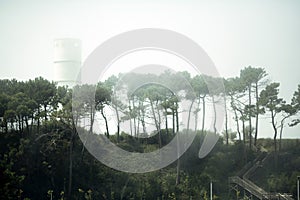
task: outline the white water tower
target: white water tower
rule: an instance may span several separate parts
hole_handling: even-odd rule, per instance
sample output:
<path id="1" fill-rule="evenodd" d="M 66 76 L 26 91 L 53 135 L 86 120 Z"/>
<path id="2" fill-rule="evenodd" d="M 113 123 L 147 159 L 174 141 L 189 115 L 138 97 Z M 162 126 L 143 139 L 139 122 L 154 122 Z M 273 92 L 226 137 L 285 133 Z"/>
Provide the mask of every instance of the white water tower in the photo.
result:
<path id="1" fill-rule="evenodd" d="M 66 85 L 72 87 L 79 82 L 77 79 L 80 72 L 81 64 L 81 42 L 79 39 L 69 38 L 62 38 L 60 39 L 55 39 L 54 42 L 54 81 L 58 83 L 59 86 Z"/>

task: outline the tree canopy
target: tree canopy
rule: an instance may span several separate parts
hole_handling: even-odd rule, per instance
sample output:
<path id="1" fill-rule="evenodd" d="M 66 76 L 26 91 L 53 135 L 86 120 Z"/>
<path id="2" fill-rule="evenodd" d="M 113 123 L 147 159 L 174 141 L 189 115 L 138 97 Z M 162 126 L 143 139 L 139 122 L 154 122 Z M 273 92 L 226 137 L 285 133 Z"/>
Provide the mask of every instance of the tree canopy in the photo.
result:
<path id="1" fill-rule="evenodd" d="M 300 122 L 300 83 L 290 101 L 279 97 L 280 84 L 268 81 L 266 72 L 262 67 L 255 68 L 250 66 L 241 70 L 239 76 L 227 78 L 199 75 L 193 76 L 186 71 L 173 73 L 166 71 L 159 75 L 130 73 L 110 77 L 106 80 L 95 85 L 82 84 L 71 88 L 59 86 L 41 77 L 26 81 L 8 80 L 0 80 L 0 118 L 1 122 L 0 137 L 0 199 L 156 199 L 208 199 L 209 181 L 214 181 L 215 199 L 231 199 L 233 194 L 228 194 L 227 178 L 236 174 L 249 162 L 259 156 L 261 149 L 277 153 L 276 159 L 288 161 L 284 165 L 279 163 L 277 167 L 270 169 L 270 176 L 264 175 L 260 184 L 272 191 L 280 191 L 295 194 L 295 187 L 288 180 L 294 178 L 299 172 L 299 140 L 284 140 L 284 126 L 297 126 Z M 186 129 L 196 133 L 196 138 L 186 153 L 178 161 L 159 171 L 143 174 L 129 174 L 111 169 L 99 162 L 85 149 L 84 142 L 78 136 L 79 129 L 88 135 L 100 134 L 95 127 L 95 120 L 99 120 L 104 135 L 112 142 L 125 150 L 142 153 L 157 150 L 170 142 L 176 134 Z M 216 104 L 224 100 L 225 117 L 224 131 L 212 152 L 204 159 L 197 158 L 199 146 L 207 134 L 222 134 L 216 130 Z M 258 123 L 260 114 L 269 118 L 274 131 L 273 141 L 259 138 Z M 183 108 L 185 102 L 194 103 L 193 109 Z M 207 124 L 211 115 L 214 128 L 210 130 Z M 272 176 L 280 174 L 278 181 Z M 229 123 L 231 114 L 234 123 Z M 277 186 L 280 181 L 286 183 Z M 278 148 L 278 134 L 280 134 Z M 182 120 L 188 118 L 193 120 Z M 217 84 L 221 82 L 225 85 Z"/>

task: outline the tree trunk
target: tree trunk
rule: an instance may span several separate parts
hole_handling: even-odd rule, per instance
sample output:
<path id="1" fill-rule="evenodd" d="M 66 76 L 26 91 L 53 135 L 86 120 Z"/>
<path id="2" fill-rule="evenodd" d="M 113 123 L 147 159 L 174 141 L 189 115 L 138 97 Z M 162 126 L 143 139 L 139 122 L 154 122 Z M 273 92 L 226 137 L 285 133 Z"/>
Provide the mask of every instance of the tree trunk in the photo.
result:
<path id="1" fill-rule="evenodd" d="M 116 102 L 115 108 L 117 119 L 117 142 L 119 142 L 120 134 L 120 120 L 118 108 L 117 104 Z"/>
<path id="2" fill-rule="evenodd" d="M 275 155 L 277 151 L 277 128 L 275 122 L 275 116 L 274 111 L 271 111 L 271 119 L 272 125 L 274 132 L 274 145 Z"/>
<path id="3" fill-rule="evenodd" d="M 25 120 L 25 122 L 27 134 L 29 134 L 29 128 L 28 117 L 26 115 Z"/>
<path id="4" fill-rule="evenodd" d="M 179 122 L 178 109 L 178 103 L 176 100 L 176 108 L 175 112 L 176 116 L 176 132 L 179 132 Z"/>
<path id="5" fill-rule="evenodd" d="M 226 96 L 224 97 L 225 101 L 225 105 L 224 103 L 225 109 L 225 128 L 226 140 L 226 144 L 228 147 L 229 141 L 228 126 L 228 116 L 227 107 L 227 103 Z"/>
<path id="6" fill-rule="evenodd" d="M 166 121 L 165 122 L 166 134 L 169 135 L 168 124 L 168 117 L 167 108 L 165 108 L 165 119 Z"/>
<path id="7" fill-rule="evenodd" d="M 255 84 L 256 101 L 256 111 L 255 115 L 256 113 L 256 117 L 255 121 L 256 119 L 255 131 L 254 146 L 256 146 L 258 133 L 258 120 L 259 112 L 258 97 L 259 99 L 258 92 L 258 83 Z"/>
<path id="8" fill-rule="evenodd" d="M 40 109 L 38 105 L 38 111 L 37 116 L 38 114 L 37 121 L 38 119 L 37 124 L 37 131 L 39 134 L 40 124 Z"/>
<path id="9" fill-rule="evenodd" d="M 129 105 L 129 114 L 130 128 L 130 135 L 132 136 L 133 135 L 132 124 L 131 116 L 132 112 L 130 99 L 128 100 L 129 102 L 128 101 Z"/>
<path id="10" fill-rule="evenodd" d="M 158 104 L 158 100 L 156 103 L 156 107 L 158 119 L 159 130 L 161 130 L 161 118 L 159 109 Z"/>
<path id="11" fill-rule="evenodd" d="M 147 130 L 146 132 L 145 118 L 145 111 L 143 106 L 143 102 L 142 104 L 142 106 L 141 113 L 142 111 L 142 116 L 141 121 L 142 119 L 141 123 L 142 121 L 143 133 L 146 134 Z"/>
<path id="12" fill-rule="evenodd" d="M 139 137 L 140 133 L 139 128 L 140 130 L 140 120 L 141 122 L 140 117 L 140 113 L 139 109 L 140 111 L 139 107 L 137 111 L 138 112 L 136 116 L 137 116 L 137 137 Z M 140 106 L 140 103 L 139 104 Z"/>
<path id="13" fill-rule="evenodd" d="M 91 105 L 90 112 L 90 130 L 89 130 L 91 134 L 93 132 L 93 128 L 94 120 L 95 113 L 94 110 L 93 105 Z"/>
<path id="14" fill-rule="evenodd" d="M 202 134 L 204 133 L 205 123 L 205 117 L 206 113 L 205 110 L 206 112 L 205 107 L 206 107 L 205 100 L 205 95 L 203 98 L 203 103 L 202 101 L 203 106 L 203 110 L 202 115 L 203 113 L 202 118 L 202 130 L 201 128 Z"/>
<path id="15" fill-rule="evenodd" d="M 243 141 L 244 158 L 244 163 L 246 164 L 248 162 L 247 157 L 246 140 L 245 125 L 245 118 L 242 110 L 237 108 L 236 107 L 237 111 L 239 111 L 241 115 L 242 125 Z"/>
<path id="16" fill-rule="evenodd" d="M 155 124 L 157 131 L 159 131 L 159 128 L 155 113 L 153 104 L 152 100 L 150 100 L 150 104 L 153 116 Z"/>
<path id="17" fill-rule="evenodd" d="M 198 116 L 200 109 L 200 105 L 201 101 L 199 97 L 198 99 L 197 106 L 196 110 L 197 109 L 195 112 L 195 132 L 197 132 L 198 124 Z"/>
<path id="18" fill-rule="evenodd" d="M 251 106 L 251 84 L 247 87 L 249 88 L 248 90 L 249 106 L 249 147 L 251 151 L 252 148 L 252 124 L 251 119 L 252 115 Z"/>
<path id="19" fill-rule="evenodd" d="M 34 119 L 34 115 L 32 113 L 31 118 L 31 123 L 29 131 L 30 134 L 32 132 Z"/>
<path id="20" fill-rule="evenodd" d="M 161 130 L 161 118 L 160 113 L 158 107 L 158 100 L 156 103 L 156 108 L 158 116 L 158 123 L 159 133 L 158 131 L 159 137 L 159 147 L 161 148 L 162 147 L 162 143 Z"/>
<path id="21" fill-rule="evenodd" d="M 22 132 L 22 121 L 21 116 L 18 116 L 17 119 L 19 128 L 19 132 Z"/>
<path id="22" fill-rule="evenodd" d="M 162 145 L 161 141 L 160 126 L 158 121 L 157 120 L 153 104 L 153 102 L 154 101 L 150 100 L 151 109 L 153 114 L 153 118 L 154 118 L 156 128 L 159 135 L 158 141 L 159 139 L 158 143 L 159 141 L 159 147 L 163 146 Z M 159 116 L 159 113 L 158 114 Z"/>
<path id="23" fill-rule="evenodd" d="M 246 143 L 246 139 L 245 126 L 245 120 L 242 120 L 242 128 L 243 134 L 244 146 Z"/>
<path id="24" fill-rule="evenodd" d="M 240 112 L 242 121 L 242 126 L 243 140 L 244 146 L 246 144 L 246 140 L 245 125 L 245 119 L 243 113 L 244 112 L 240 109 L 236 108 L 238 112 L 239 111 Z"/>
<path id="25" fill-rule="evenodd" d="M 275 166 L 275 167 L 277 171 L 278 161 L 277 146 L 277 128 L 275 122 L 275 115 L 276 115 L 272 109 L 271 111 L 271 120 L 274 132 L 274 150 Z"/>
<path id="26" fill-rule="evenodd" d="M 109 135 L 108 123 L 107 119 L 104 113 L 103 108 L 101 110 L 101 114 L 104 120 L 105 120 L 106 132 L 107 138 L 109 138 L 110 134 Z"/>
<path id="27" fill-rule="evenodd" d="M 284 123 L 283 125 L 283 120 L 281 120 L 280 130 L 280 134 L 279 145 L 279 153 L 281 151 L 282 145 L 282 139 L 283 127 Z"/>
<path id="28" fill-rule="evenodd" d="M 137 137 L 137 131 L 136 120 L 136 116 L 135 112 L 136 112 L 135 104 L 135 100 L 134 97 L 132 101 L 133 107 L 133 122 L 134 130 L 133 128 L 134 132 L 134 136 Z"/>
<path id="29" fill-rule="evenodd" d="M 216 116 L 217 118 L 216 113 L 216 108 L 215 104 L 214 95 L 212 95 L 213 108 L 214 114 L 214 119 L 213 123 L 214 133 L 216 134 L 217 133 L 216 124 Z"/>
<path id="30" fill-rule="evenodd" d="M 239 122 L 238 116 L 236 110 L 237 109 L 233 109 L 234 111 L 235 119 L 237 128 L 237 132 L 239 136 L 239 140 L 241 141 L 241 135 L 240 131 Z"/>
<path id="31" fill-rule="evenodd" d="M 44 119 L 45 117 L 45 121 L 47 121 L 47 105 L 44 105 L 44 110 L 45 114 Z"/>
<path id="32" fill-rule="evenodd" d="M 290 117 L 290 115 L 285 116 L 281 121 L 280 128 L 280 133 L 279 148 L 279 153 L 281 151 L 282 145 L 282 136 L 284 127 L 284 123 L 285 119 L 288 119 L 286 118 Z"/>
<path id="33" fill-rule="evenodd" d="M 172 125 L 173 129 L 172 132 L 173 130 L 173 135 L 175 135 L 175 111 L 176 110 L 172 109 Z"/>

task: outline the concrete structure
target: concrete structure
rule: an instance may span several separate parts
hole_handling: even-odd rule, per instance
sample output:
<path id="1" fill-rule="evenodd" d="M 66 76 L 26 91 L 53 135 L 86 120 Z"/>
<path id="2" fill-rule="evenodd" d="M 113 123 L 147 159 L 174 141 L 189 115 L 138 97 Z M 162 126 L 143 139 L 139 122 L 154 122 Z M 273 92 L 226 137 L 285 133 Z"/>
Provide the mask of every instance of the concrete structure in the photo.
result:
<path id="1" fill-rule="evenodd" d="M 66 85 L 70 87 L 72 87 L 77 83 L 79 83 L 78 77 L 80 72 L 81 64 L 81 42 L 79 39 L 69 38 L 62 38 L 60 39 L 55 39 L 54 42 L 54 79 L 58 84 L 59 85 Z"/>

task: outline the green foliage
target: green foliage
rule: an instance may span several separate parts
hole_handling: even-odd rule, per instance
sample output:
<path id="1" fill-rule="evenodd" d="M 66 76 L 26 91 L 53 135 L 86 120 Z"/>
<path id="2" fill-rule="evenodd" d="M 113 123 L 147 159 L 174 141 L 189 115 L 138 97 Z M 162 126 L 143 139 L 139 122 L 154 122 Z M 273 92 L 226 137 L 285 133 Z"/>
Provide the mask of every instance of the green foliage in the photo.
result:
<path id="1" fill-rule="evenodd" d="M 106 123 L 107 136 L 110 136 L 110 140 L 123 149 L 134 152 L 152 152 L 170 142 L 177 131 L 179 107 L 181 101 L 196 98 L 203 103 L 203 107 L 199 107 L 197 112 L 204 112 L 205 105 L 204 101 L 211 98 L 208 89 L 208 82 L 214 95 L 232 95 L 232 108 L 238 110 L 237 121 L 245 121 L 254 116 L 255 107 L 238 101 L 243 95 L 250 83 L 254 84 L 264 77 L 265 70 L 250 68 L 240 74 L 239 78 L 225 80 L 226 94 L 220 94 L 220 87 L 214 84 L 217 79 L 206 76 L 191 77 L 187 72 L 172 73 L 167 71 L 159 76 L 131 74 L 121 77 L 111 77 L 106 81 L 95 86 L 89 85 L 76 86 L 83 96 L 76 96 L 76 90 L 71 90 L 66 87 L 58 87 L 53 83 L 40 77 L 23 83 L 16 80 L 0 80 L 0 115 L 1 119 L 0 144 L 0 199 L 84 199 L 88 200 L 97 199 L 209 199 L 209 185 L 212 180 L 214 187 L 214 194 L 213 199 L 228 199 L 228 192 L 227 181 L 229 176 L 233 176 L 244 166 L 246 161 L 252 160 L 258 155 L 247 148 L 243 142 L 236 140 L 236 133 L 228 129 L 228 133 L 220 138 L 212 152 L 205 158 L 201 160 L 197 157 L 200 145 L 203 141 L 204 136 L 211 133 L 195 129 L 197 133 L 195 140 L 188 150 L 180 159 L 180 167 L 178 171 L 176 162 L 161 170 L 144 174 L 129 174 L 116 171 L 105 166 L 98 161 L 83 148 L 82 142 L 77 134 L 75 127 L 89 134 L 93 134 L 92 124 L 90 130 L 83 129 L 80 125 L 80 118 L 88 115 L 93 122 L 96 112 L 101 112 L 104 121 L 108 116 L 104 109 L 112 108 L 124 115 L 117 121 L 135 120 L 142 123 L 143 119 L 154 113 L 158 116 L 172 118 L 174 124 L 163 124 L 157 119 L 157 134 L 149 133 L 149 138 L 136 138 L 127 133 L 109 134 L 109 128 Z M 299 153 L 299 142 L 283 140 L 282 145 L 283 152 L 279 158 L 282 164 L 277 171 L 270 166 L 268 171 L 261 172 L 261 184 L 270 191 L 287 191 L 294 194 L 296 189 L 293 181 L 299 173 L 300 166 Z M 283 100 L 278 98 L 278 84 L 271 84 L 265 88 L 261 94 L 260 103 L 266 110 L 278 112 L 292 113 L 297 123 L 297 114 L 299 110 L 299 85 L 290 105 L 284 104 Z M 119 87 L 118 80 L 125 82 L 129 89 L 129 95 L 133 95 L 131 107 L 127 107 L 120 102 L 113 98 L 112 90 Z M 154 85 L 134 91 L 139 83 L 145 80 L 154 80 L 160 79 L 174 84 L 174 94 L 168 89 Z M 189 82 L 194 89 L 195 94 L 184 93 L 187 85 L 178 82 L 179 77 L 183 78 Z M 271 150 L 272 141 L 265 139 L 258 142 L 267 151 Z M 248 138 L 250 134 L 246 123 L 244 139 Z M 230 145 L 223 145 L 227 138 L 231 140 Z M 76 97 L 86 100 L 79 104 Z M 175 184 L 179 175 L 181 182 Z M 241 194 L 237 192 L 236 197 L 241 198 Z M 90 97 L 95 91 L 95 99 Z M 152 102 L 153 110 L 149 112 Z"/>

